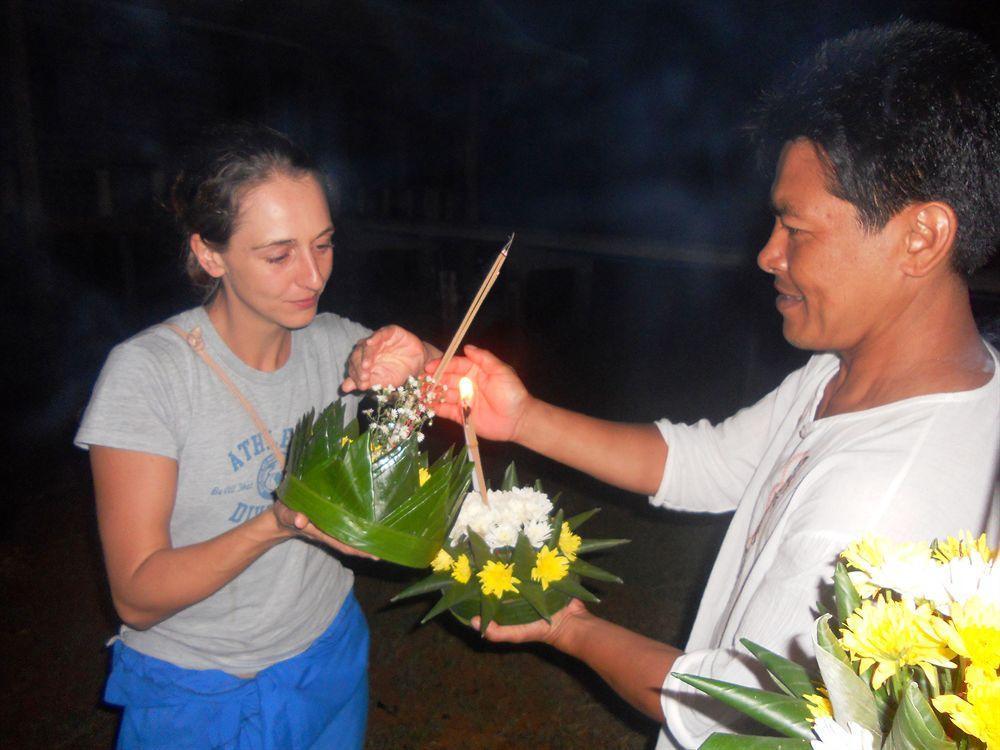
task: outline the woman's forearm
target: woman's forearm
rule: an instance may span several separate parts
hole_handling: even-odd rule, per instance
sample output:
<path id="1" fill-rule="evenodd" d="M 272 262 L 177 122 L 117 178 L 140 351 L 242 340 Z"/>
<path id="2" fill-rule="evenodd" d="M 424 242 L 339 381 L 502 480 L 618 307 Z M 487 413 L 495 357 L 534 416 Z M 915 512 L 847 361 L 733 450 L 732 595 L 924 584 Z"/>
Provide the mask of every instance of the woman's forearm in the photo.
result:
<path id="1" fill-rule="evenodd" d="M 554 460 L 585 472 L 606 483 L 634 492 L 653 495 L 659 487 L 668 453 L 667 446 L 655 425 L 620 423 L 593 418 L 533 399 L 527 407 L 519 425 L 515 439 L 519 444 Z"/>

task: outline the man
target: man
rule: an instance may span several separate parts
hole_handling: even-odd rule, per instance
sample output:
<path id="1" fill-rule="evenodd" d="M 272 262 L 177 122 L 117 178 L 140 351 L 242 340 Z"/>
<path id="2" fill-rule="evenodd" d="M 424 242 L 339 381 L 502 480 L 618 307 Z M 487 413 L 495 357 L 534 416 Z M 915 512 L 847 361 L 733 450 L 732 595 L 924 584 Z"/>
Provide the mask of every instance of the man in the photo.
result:
<path id="1" fill-rule="evenodd" d="M 532 398 L 513 371 L 485 350 L 470 347 L 450 365 L 447 383 L 469 373 L 479 385 L 473 420 L 481 437 L 513 441 L 624 489 L 649 494 L 654 505 L 704 512 L 735 511 L 684 652 L 595 617 L 576 601 L 547 622 L 504 628 L 491 624 L 486 636 L 497 641 L 542 640 L 586 662 L 629 702 L 665 724 L 658 747 L 696 747 L 712 732 L 736 727 L 734 716 L 669 675 L 684 671 L 743 684 L 768 684 L 737 643 L 742 636 L 794 658 L 811 653 L 812 607 L 830 581 L 837 553 L 867 531 L 914 540 L 987 530 L 997 544 L 1000 514 L 993 496 L 1000 443 L 1000 382 L 997 354 L 978 334 L 970 308 L 966 278 L 996 251 L 1000 210 L 1000 77 L 989 49 L 967 35 L 934 25 L 902 22 L 830 41 L 765 102 L 756 130 L 763 154 L 778 164 L 771 194 L 776 224 L 757 262 L 773 278 L 786 339 L 818 354 L 761 401 L 721 423 L 628 425 L 588 418 Z M 453 403 L 437 410 L 446 417 L 459 418 Z"/>

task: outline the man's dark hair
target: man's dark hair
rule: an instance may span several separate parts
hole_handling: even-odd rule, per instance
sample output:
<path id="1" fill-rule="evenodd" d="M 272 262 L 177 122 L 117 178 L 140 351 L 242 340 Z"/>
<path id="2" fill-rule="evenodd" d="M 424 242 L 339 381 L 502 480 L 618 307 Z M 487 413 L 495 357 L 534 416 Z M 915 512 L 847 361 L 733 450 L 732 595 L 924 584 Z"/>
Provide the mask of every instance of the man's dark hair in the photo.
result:
<path id="1" fill-rule="evenodd" d="M 931 23 L 901 21 L 882 27 L 852 32 L 841 38 L 824 43 L 810 60 L 796 68 L 785 82 L 766 95 L 752 127 L 762 165 L 773 167 L 784 143 L 804 136 L 819 146 L 829 171 L 829 192 L 853 204 L 866 231 L 878 231 L 898 212 L 914 202 L 941 201 L 952 207 L 959 221 L 952 257 L 952 268 L 967 276 L 986 263 L 997 248 L 1000 237 L 1000 76 L 996 59 L 987 46 L 972 35 Z"/>

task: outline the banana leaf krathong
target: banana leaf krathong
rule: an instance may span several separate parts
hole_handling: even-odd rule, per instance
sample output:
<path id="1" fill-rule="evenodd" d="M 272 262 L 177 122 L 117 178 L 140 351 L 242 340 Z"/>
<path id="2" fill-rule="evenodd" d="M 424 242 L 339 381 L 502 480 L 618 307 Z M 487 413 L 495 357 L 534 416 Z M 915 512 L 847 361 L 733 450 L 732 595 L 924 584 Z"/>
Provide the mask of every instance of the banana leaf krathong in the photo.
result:
<path id="1" fill-rule="evenodd" d="M 456 454 L 450 449 L 430 465 L 426 454 L 419 451 L 417 432 L 386 453 L 373 457 L 369 432 L 361 433 L 356 419 L 344 425 L 345 406 L 337 400 L 316 417 L 311 410 L 298 423 L 291 439 L 284 477 L 276 494 L 287 506 L 306 515 L 322 531 L 351 546 L 397 564 L 418 568 L 426 567 L 441 548 L 458 500 L 462 497 L 470 479 L 471 464 L 462 453 Z"/>
<path id="2" fill-rule="evenodd" d="M 627 543 L 626 539 L 577 539 L 578 549 L 561 555 L 567 558 L 564 573 L 558 580 L 540 580 L 532 576 L 544 548 L 557 555 L 565 528 L 574 533 L 597 509 L 565 519 L 562 510 L 558 510 L 547 519 L 549 530 L 541 544 L 532 545 L 525 533 L 518 533 L 515 544 L 492 549 L 481 535 L 470 529 L 458 539 L 445 544 L 442 549 L 443 559 L 456 561 L 452 567 L 439 569 L 398 594 L 393 601 L 435 592 L 441 597 L 421 620 L 426 622 L 447 609 L 466 625 L 474 616 L 480 616 L 482 632 L 491 621 L 503 625 L 523 624 L 542 619 L 548 620 L 574 598 L 590 602 L 600 601 L 580 583 L 583 577 L 620 583 L 620 578 L 579 558 L 577 554 L 604 549 Z M 486 580 L 479 575 L 489 565 L 505 566 L 512 576 L 513 587 L 499 594 L 486 592 Z M 504 492 L 516 491 L 518 481 L 515 467 L 512 463 L 506 473 L 501 487 Z M 459 575 L 456 566 L 462 557 L 468 562 L 468 570 Z M 540 483 L 535 482 L 534 489 L 542 493 Z"/>

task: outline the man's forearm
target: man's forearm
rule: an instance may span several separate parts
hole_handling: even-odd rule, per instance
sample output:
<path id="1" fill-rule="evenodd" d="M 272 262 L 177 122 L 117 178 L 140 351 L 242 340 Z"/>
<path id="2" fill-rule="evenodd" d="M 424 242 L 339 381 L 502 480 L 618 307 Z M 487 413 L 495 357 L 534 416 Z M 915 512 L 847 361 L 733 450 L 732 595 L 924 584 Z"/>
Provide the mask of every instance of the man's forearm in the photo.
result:
<path id="1" fill-rule="evenodd" d="M 633 424 L 613 422 L 590 417 L 534 399 L 525 412 L 515 438 L 518 443 L 536 452 L 589 474 L 602 481 L 630 491 L 650 495 L 657 491 L 668 454 L 667 446 L 657 428 L 651 424 Z"/>
<path id="2" fill-rule="evenodd" d="M 627 702 L 657 722 L 663 723 L 664 719 L 661 702 L 662 686 L 675 660 L 682 652 L 674 647 L 656 641 L 597 617 L 587 612 L 567 619 L 551 644 L 561 651 L 584 662 Z"/>

